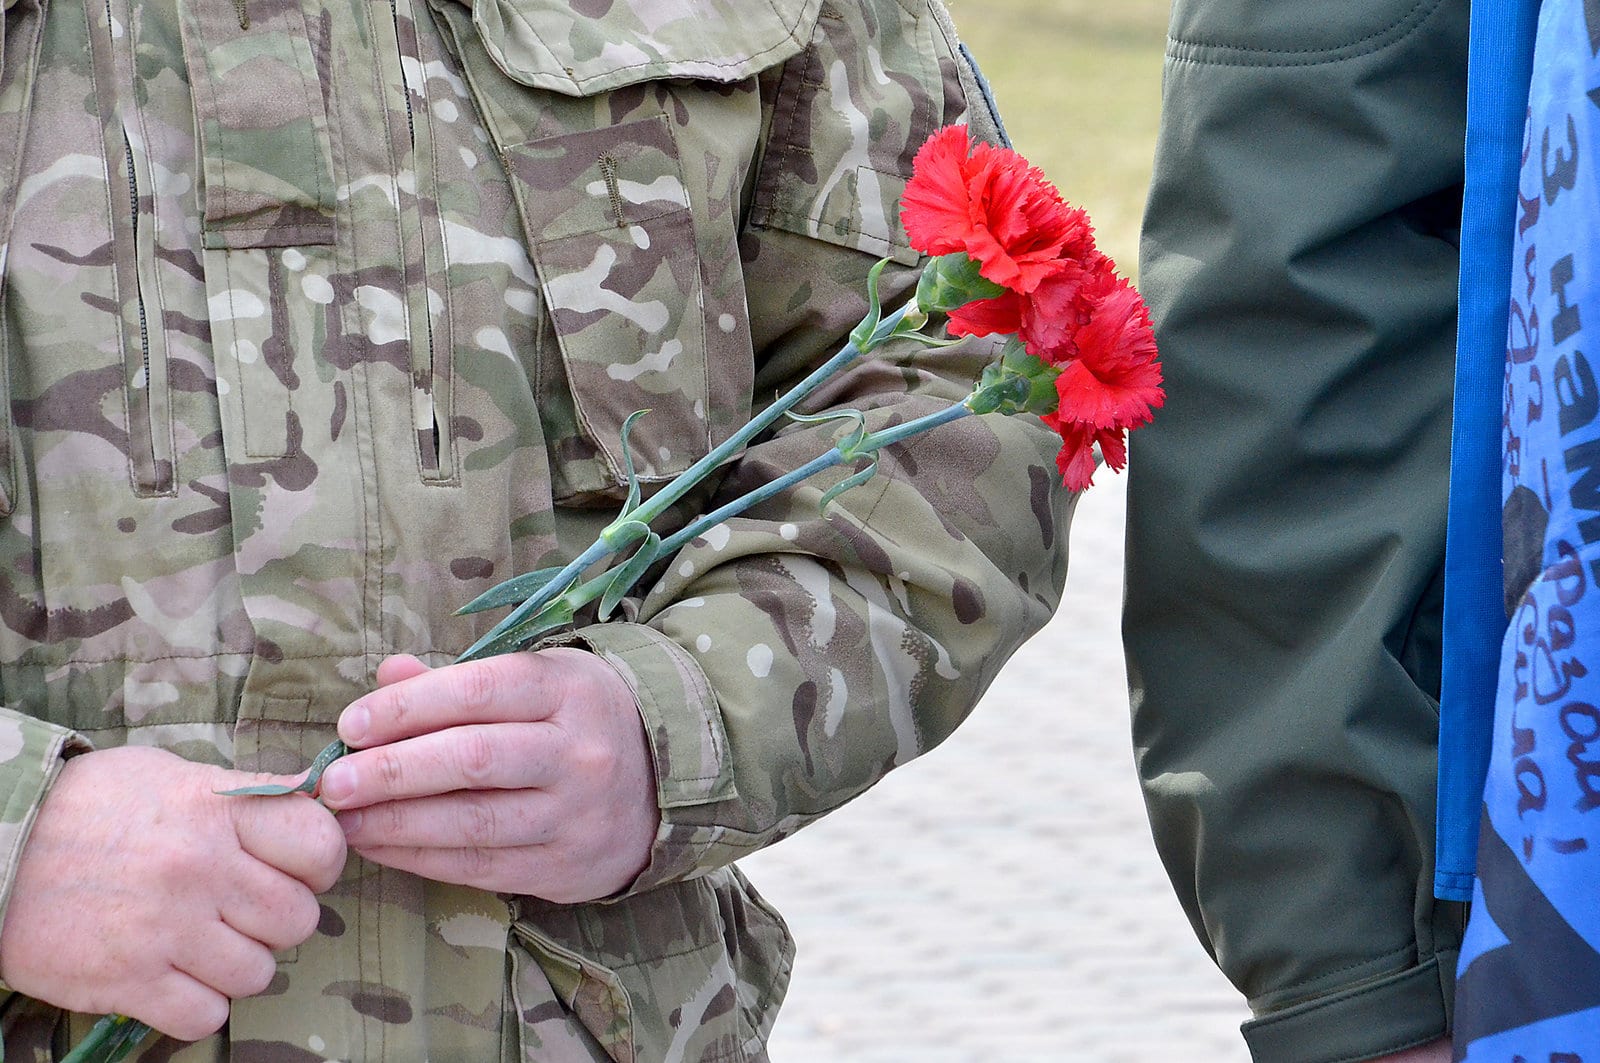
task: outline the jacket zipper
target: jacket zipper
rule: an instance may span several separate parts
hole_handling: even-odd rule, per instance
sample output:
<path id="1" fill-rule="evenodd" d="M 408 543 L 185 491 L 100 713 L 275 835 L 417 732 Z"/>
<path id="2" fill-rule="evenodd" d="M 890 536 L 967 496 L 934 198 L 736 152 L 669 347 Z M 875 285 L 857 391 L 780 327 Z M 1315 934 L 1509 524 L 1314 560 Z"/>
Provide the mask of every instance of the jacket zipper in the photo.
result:
<path id="1" fill-rule="evenodd" d="M 444 284 L 445 261 L 431 161 L 433 146 L 428 114 L 417 114 L 406 75 L 406 62 L 413 63 L 421 79 L 422 60 L 416 38 L 417 14 L 408 0 L 389 0 L 407 126 L 405 143 L 415 181 L 413 191 L 396 190 L 402 216 L 408 211 L 415 216 L 411 225 L 401 216 L 403 301 L 408 308 L 411 334 L 413 389 L 427 398 L 426 416 L 413 405 L 413 432 L 421 477 L 428 482 L 450 482 L 456 478 L 452 441 L 448 429 L 452 375 L 448 300 L 440 317 L 441 330 L 436 330 L 429 298 L 429 280 L 436 277 Z M 419 94 L 426 94 L 426 84 L 417 86 Z"/>
<path id="2" fill-rule="evenodd" d="M 127 446 L 133 490 L 140 496 L 170 494 L 175 480 L 171 445 L 162 445 L 166 411 L 165 378 L 164 347 L 152 324 L 146 302 L 147 274 L 158 266 L 153 257 L 153 234 L 140 216 L 139 158 L 128 126 L 128 110 L 133 107 L 135 90 L 130 21 L 124 18 L 121 38 L 112 30 L 117 24 L 115 0 L 104 0 L 105 24 L 90 34 L 94 76 L 105 128 L 103 142 L 112 220 L 113 275 L 124 364 L 124 387 L 127 415 Z"/>

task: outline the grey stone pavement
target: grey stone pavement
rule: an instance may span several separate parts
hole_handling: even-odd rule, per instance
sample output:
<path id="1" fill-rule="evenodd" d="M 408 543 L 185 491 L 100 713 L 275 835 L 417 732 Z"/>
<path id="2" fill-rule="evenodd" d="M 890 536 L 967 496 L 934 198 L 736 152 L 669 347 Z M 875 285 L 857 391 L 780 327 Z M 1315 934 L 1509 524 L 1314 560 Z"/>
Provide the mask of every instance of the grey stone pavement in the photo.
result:
<path id="1" fill-rule="evenodd" d="M 1237 1031 L 1246 1007 L 1197 944 L 1155 855 L 1134 776 L 1119 633 L 1125 478 L 1102 471 L 1079 505 L 1072 529 L 1068 597 L 1056 618 L 1011 660 L 972 717 L 944 746 L 893 773 L 857 801 L 741 864 L 752 883 L 784 913 L 799 944 L 796 972 L 769 1049 L 775 1063 L 1243 1063 L 1249 1058 Z"/>

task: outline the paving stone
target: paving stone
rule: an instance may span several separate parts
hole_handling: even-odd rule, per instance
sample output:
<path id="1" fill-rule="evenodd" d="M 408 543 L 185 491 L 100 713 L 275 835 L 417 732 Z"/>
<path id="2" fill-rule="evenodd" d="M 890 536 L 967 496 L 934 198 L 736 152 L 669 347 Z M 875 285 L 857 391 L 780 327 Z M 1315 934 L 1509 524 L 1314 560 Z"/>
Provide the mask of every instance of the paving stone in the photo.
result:
<path id="1" fill-rule="evenodd" d="M 897 771 L 845 808 L 740 864 L 752 881 L 785 915 L 800 947 L 793 983 L 770 1046 L 774 1063 L 1144 1063 L 1156 1060 L 1243 1063 L 1249 1059 L 1237 1030 L 1247 1010 L 1198 945 L 1154 852 L 1134 773 L 1119 625 L 1125 480 L 1103 472 L 1076 511 L 1067 599 L 1055 619 L 1007 665 L 969 721 L 942 747 Z"/>

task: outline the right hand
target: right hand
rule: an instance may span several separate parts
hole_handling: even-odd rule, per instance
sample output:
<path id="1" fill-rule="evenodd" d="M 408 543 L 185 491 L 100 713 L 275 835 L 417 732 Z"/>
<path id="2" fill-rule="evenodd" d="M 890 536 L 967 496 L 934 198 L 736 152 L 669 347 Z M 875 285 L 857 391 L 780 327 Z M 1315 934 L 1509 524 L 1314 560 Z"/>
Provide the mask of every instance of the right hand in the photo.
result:
<path id="1" fill-rule="evenodd" d="M 69 758 L 44 800 L 23 850 L 0 934 L 0 978 L 13 990 L 71 1011 L 125 1014 L 179 1040 L 197 1040 L 219 1030 L 228 1019 L 230 1001 L 266 990 L 277 968 L 271 951 L 294 947 L 314 933 L 321 913 L 315 894 L 333 886 L 345 862 L 345 839 L 332 813 L 306 797 L 225 797 L 217 791 L 284 779 L 219 769 L 149 747 L 120 747 Z"/>

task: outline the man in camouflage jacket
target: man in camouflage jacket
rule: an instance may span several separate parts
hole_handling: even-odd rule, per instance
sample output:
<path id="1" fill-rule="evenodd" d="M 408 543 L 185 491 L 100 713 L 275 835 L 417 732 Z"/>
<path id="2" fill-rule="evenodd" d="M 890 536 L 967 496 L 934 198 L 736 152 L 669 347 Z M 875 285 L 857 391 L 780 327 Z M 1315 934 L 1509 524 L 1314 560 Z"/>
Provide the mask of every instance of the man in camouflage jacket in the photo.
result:
<path id="1" fill-rule="evenodd" d="M 730 864 L 832 809 L 946 736 L 1058 600 L 1070 500 L 1054 482 L 1052 436 L 1033 418 L 974 417 L 887 452 L 879 476 L 818 513 L 824 477 L 704 536 L 650 575 L 620 622 L 584 625 L 532 652 L 450 666 L 487 623 L 452 611 L 498 580 L 573 557 L 613 515 L 623 494 L 621 421 L 648 407 L 631 440 L 647 488 L 682 470 L 837 347 L 862 313 L 866 269 L 886 255 L 888 302 L 904 298 L 917 272 L 894 208 L 916 149 L 937 126 L 964 120 L 991 140 L 999 131 L 939 0 L 476 0 L 94 0 L 3 0 L 0 72 L 0 787 L 0 972 L 7 1059 L 49 1059 L 82 1036 L 97 1011 L 129 1012 L 173 1036 L 145 1046 L 152 1060 L 759 1060 L 792 960 L 787 930 Z M 897 347 L 832 379 L 810 408 L 857 406 L 881 425 L 959 400 L 992 350 L 972 342 L 942 351 Z M 668 526 L 821 453 L 832 430 L 796 423 L 753 445 L 668 518 Z M 226 798 L 214 791 L 303 768 L 337 729 L 359 749 L 326 776 L 324 798 Z"/>

